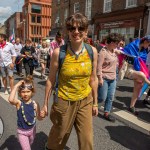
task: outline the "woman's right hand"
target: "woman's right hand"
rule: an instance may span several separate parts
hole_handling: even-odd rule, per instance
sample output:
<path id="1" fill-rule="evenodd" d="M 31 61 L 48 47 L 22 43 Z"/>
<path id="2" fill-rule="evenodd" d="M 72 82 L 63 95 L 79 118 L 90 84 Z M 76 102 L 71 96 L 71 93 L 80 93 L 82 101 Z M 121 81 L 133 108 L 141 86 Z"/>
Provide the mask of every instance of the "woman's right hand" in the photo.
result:
<path id="1" fill-rule="evenodd" d="M 40 117 L 45 118 L 48 114 L 48 106 L 44 105 L 40 112 Z"/>
<path id="2" fill-rule="evenodd" d="M 103 86 L 103 79 L 99 79 L 99 85 L 102 86 Z"/>

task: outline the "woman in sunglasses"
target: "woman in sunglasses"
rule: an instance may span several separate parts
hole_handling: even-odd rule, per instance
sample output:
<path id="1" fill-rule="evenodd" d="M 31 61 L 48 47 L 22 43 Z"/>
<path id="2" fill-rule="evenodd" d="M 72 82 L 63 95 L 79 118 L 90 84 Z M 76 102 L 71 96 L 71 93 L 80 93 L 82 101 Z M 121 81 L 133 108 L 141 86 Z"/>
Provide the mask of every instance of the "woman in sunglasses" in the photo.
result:
<path id="1" fill-rule="evenodd" d="M 96 74 L 97 60 L 97 50 L 92 47 L 91 51 L 93 51 L 93 60 L 92 62 L 87 51 L 84 45 L 84 39 L 87 35 L 88 29 L 88 21 L 86 17 L 79 13 L 77 13 L 67 18 L 66 22 L 66 26 L 69 37 L 69 41 L 67 45 L 66 56 L 63 63 L 59 73 L 58 82 L 58 98 L 54 101 L 51 109 L 50 118 L 53 124 L 49 136 L 48 141 L 46 145 L 46 149 L 63 150 L 67 142 L 73 126 L 75 127 L 77 133 L 79 148 L 81 150 L 93 150 L 93 140 L 92 117 L 92 112 L 95 117 L 98 113 L 97 96 L 97 90 L 98 82 Z M 59 68 L 58 63 L 59 58 L 60 48 L 56 48 L 53 53 L 50 68 L 50 73 L 46 84 L 46 88 L 44 105 L 41 112 L 41 117 L 45 117 L 48 113 L 48 102 L 50 94 L 51 93 L 55 83 L 56 77 L 57 72 Z"/>
<path id="2" fill-rule="evenodd" d="M 17 111 L 17 127 L 18 125 L 17 131 L 18 137 L 22 150 L 31 150 L 31 149 L 30 145 L 33 143 L 36 131 L 36 119 L 37 117 L 40 121 L 39 112 L 39 107 L 38 103 L 37 103 L 31 99 L 35 91 L 32 79 L 28 77 L 28 78 L 25 79 L 18 82 L 14 87 L 10 94 L 9 98 L 9 102 L 16 107 Z M 21 99 L 21 100 L 16 99 L 16 95 L 17 91 Z"/>

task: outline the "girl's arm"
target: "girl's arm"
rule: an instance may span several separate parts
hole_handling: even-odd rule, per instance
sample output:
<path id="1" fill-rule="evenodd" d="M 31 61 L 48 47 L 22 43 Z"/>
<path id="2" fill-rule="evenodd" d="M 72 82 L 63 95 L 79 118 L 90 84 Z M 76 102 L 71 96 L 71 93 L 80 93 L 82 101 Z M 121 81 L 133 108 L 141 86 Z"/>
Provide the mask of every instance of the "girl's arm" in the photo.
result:
<path id="1" fill-rule="evenodd" d="M 20 104 L 20 100 L 16 99 L 15 96 L 16 98 L 16 93 L 18 89 L 18 88 L 23 82 L 23 80 L 22 80 L 18 82 L 14 87 L 9 96 L 8 100 L 11 104 L 16 106 L 16 108 L 19 108 Z"/>
<path id="2" fill-rule="evenodd" d="M 36 108 L 34 109 L 36 109 L 37 119 L 40 120 L 38 121 L 43 120 L 41 116 L 40 118 L 40 107 L 38 102 L 36 102 L 35 105 Z"/>

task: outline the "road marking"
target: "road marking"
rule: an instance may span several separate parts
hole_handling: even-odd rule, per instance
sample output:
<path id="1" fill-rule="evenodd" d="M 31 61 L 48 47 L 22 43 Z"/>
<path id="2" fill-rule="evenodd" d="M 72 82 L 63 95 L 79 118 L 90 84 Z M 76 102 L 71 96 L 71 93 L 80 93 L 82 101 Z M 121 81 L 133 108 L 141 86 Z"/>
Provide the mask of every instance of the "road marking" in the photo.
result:
<path id="1" fill-rule="evenodd" d="M 133 124 L 133 128 L 136 128 L 142 130 L 141 132 L 143 132 L 147 134 L 150 134 L 150 123 L 144 122 L 143 120 L 139 120 L 139 118 L 135 116 L 132 114 L 131 114 L 128 112 L 121 110 L 119 111 L 113 112 L 113 114 L 114 114 L 125 120 L 126 120 Z"/>

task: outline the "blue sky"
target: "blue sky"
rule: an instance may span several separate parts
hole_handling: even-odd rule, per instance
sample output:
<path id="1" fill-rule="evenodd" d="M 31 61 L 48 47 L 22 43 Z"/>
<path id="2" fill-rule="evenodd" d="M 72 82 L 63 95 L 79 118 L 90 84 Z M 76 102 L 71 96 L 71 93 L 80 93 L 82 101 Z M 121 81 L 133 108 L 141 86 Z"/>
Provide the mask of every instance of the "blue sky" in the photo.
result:
<path id="1" fill-rule="evenodd" d="M 14 13 L 14 12 L 18 12 L 18 7 L 20 12 L 21 10 L 22 12 L 22 8 L 24 1 L 25 0 L 3 0 L 4 1 L 2 2 L 0 2 L 0 23 L 4 23 L 4 21 L 8 18 L 10 18 L 8 17 Z M 1 0 L 0 0 L 1 1 L 3 1 Z"/>

